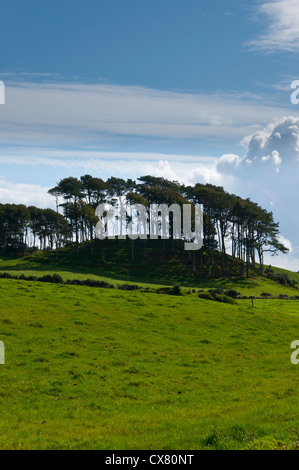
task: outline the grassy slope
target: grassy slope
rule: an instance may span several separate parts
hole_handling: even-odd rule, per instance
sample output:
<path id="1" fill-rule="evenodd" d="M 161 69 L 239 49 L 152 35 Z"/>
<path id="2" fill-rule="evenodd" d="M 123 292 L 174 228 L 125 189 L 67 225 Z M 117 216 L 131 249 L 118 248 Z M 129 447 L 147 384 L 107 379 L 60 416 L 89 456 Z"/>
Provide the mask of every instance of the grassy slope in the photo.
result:
<path id="1" fill-rule="evenodd" d="M 182 241 L 165 240 L 163 245 L 162 240 L 148 240 L 145 245 L 144 241 L 138 239 L 134 243 L 134 259 L 132 259 L 131 249 L 132 245 L 130 240 L 105 240 L 101 242 L 97 239 L 92 245 L 87 243 L 81 244 L 78 253 L 74 245 L 59 251 L 57 260 L 54 252 L 38 252 L 31 256 L 12 260 L 8 258 L 5 263 L 1 263 L 0 269 L 7 267 L 12 269 L 14 265 L 16 269 L 26 270 L 36 268 L 40 271 L 52 270 L 67 271 L 73 274 L 89 274 L 123 280 L 128 279 L 132 282 L 140 282 L 158 284 L 173 284 L 177 282 L 190 285 L 197 285 L 203 277 L 199 270 L 193 274 L 193 262 L 192 253 L 184 251 Z M 215 251 L 212 278 L 218 278 L 224 275 L 228 277 L 240 277 L 241 269 L 239 261 L 227 256 L 227 267 L 226 272 L 222 272 L 220 254 Z M 196 266 L 200 267 L 200 254 L 196 252 Z M 205 272 L 207 272 L 207 256 L 203 260 Z M 105 254 L 105 264 L 102 258 L 103 250 Z"/>
<path id="2" fill-rule="evenodd" d="M 251 308 L 249 301 L 239 301 L 237 305 L 218 304 L 191 296 L 177 297 L 83 287 L 0 280 L 0 337 L 6 344 L 6 366 L 0 366 L 0 448 L 141 449 L 248 448 L 253 441 L 274 438 L 287 444 L 299 440 L 298 414 L 298 368 L 290 363 L 290 343 L 299 337 L 297 301 L 255 301 L 255 309 Z"/>
<path id="3" fill-rule="evenodd" d="M 212 279 L 203 277 L 199 271 L 194 274 L 192 268 L 192 260 L 187 252 L 177 250 L 172 251 L 166 243 L 166 251 L 161 253 L 161 247 L 157 250 L 153 249 L 148 241 L 146 256 L 142 244 L 135 242 L 135 261 L 131 260 L 130 244 L 127 240 L 111 242 L 106 249 L 106 267 L 102 262 L 100 253 L 101 249 L 95 244 L 94 255 L 90 257 L 90 246 L 83 244 L 80 248 L 78 256 L 74 246 L 60 251 L 57 260 L 54 252 L 40 252 L 21 258 L 13 258 L 0 255 L 0 272 L 8 271 L 12 274 L 19 274 L 24 273 L 28 275 L 41 276 L 48 274 L 58 273 L 65 279 L 85 279 L 89 278 L 103 280 L 115 284 L 129 282 L 143 286 L 158 285 L 173 285 L 177 282 L 186 287 L 236 289 L 242 294 L 248 296 L 260 296 L 264 291 L 273 295 L 285 294 L 290 296 L 298 294 L 297 290 L 281 286 L 275 282 L 258 276 L 257 273 L 251 273 L 249 279 L 240 275 L 240 265 L 228 256 L 227 263 L 229 275 L 223 276 L 219 269 L 220 274 Z M 276 272 L 286 272 L 290 278 L 299 281 L 299 274 L 274 268 Z M 219 266 L 220 262 L 216 254 L 215 259 L 216 270 Z M 199 265 L 199 258 L 196 263 Z"/>
<path id="4" fill-rule="evenodd" d="M 298 368 L 290 363 L 290 343 L 298 337 L 298 301 L 256 300 L 253 310 L 250 301 L 238 301 L 237 305 L 228 305 L 199 299 L 195 296 L 176 297 L 153 294 L 19 281 L 0 280 L 0 338 L 6 344 L 6 366 L 0 366 L 0 448 L 151 449 L 247 448 L 255 441 L 265 440 L 266 449 L 271 446 L 270 437 L 288 444 L 299 440 L 298 413 Z M 129 280 L 145 285 L 154 284 L 172 285 L 177 280 L 188 286 L 234 288 L 246 295 L 259 295 L 263 293 L 296 295 L 298 291 L 280 286 L 272 281 L 257 277 L 246 279 L 236 276 L 211 280 L 192 276 L 181 258 L 169 267 L 160 259 L 146 270 L 145 266 L 129 262 L 127 253 L 117 253 L 122 261 L 119 270 L 113 260 L 104 268 L 98 257 L 88 258 L 84 252 L 76 258 L 71 250 L 60 253 L 58 263 L 52 253 L 17 259 L 0 258 L 0 271 L 40 275 L 57 272 L 65 278 L 95 278 L 107 280 L 115 284 Z M 175 275 L 175 269 L 185 275 Z M 297 273 L 288 273 L 293 279 Z"/>

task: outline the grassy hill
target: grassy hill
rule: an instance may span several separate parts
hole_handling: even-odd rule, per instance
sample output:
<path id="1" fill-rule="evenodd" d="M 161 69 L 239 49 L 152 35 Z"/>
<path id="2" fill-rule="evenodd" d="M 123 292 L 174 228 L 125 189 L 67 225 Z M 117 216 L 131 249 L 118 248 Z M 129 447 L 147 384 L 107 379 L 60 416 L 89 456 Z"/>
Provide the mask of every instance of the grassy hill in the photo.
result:
<path id="1" fill-rule="evenodd" d="M 209 279 L 193 278 L 191 273 L 182 284 L 196 287 L 190 294 L 182 296 L 159 295 L 140 291 L 127 291 L 25 281 L 0 279 L 0 338 L 6 347 L 6 364 L 0 367 L 0 449 L 234 449 L 295 447 L 299 437 L 298 366 L 290 364 L 291 342 L 299 338 L 299 321 L 298 301 L 281 299 L 257 300 L 238 300 L 233 305 L 201 299 L 198 295 L 199 288 L 233 288 L 245 295 L 259 295 L 264 292 L 291 296 L 299 292 L 267 279 L 254 276 L 248 279 L 238 276 Z M 106 279 L 115 284 L 128 281 L 128 273 L 115 271 L 116 265 L 105 266 L 97 259 L 82 263 L 83 249 L 77 258 L 71 257 L 72 248 L 60 253 L 57 262 L 54 253 L 38 254 L 23 258 L 0 258 L 0 272 L 33 274 L 60 273 L 64 279 Z M 149 273 L 135 271 L 134 281 L 144 286 L 171 285 L 179 277 L 166 273 L 151 280 Z"/>
<path id="2" fill-rule="evenodd" d="M 93 245 L 86 243 L 81 244 L 78 252 L 74 245 L 65 248 L 56 253 L 52 251 L 36 253 L 22 257 L 11 257 L 0 255 L 0 272 L 7 272 L 17 275 L 21 273 L 34 276 L 57 273 L 65 280 L 70 279 L 93 279 L 102 280 L 113 284 L 122 283 L 132 283 L 142 286 L 170 286 L 178 283 L 183 287 L 205 288 L 237 289 L 242 295 L 259 296 L 265 292 L 275 296 L 283 294 L 291 296 L 299 293 L 293 289 L 283 286 L 264 277 L 261 277 L 258 268 L 250 271 L 249 279 L 243 275 L 241 263 L 227 255 L 225 271 L 223 273 L 221 258 L 218 252 L 214 252 L 214 266 L 212 270 L 212 276 L 207 276 L 205 270 L 200 271 L 200 255 L 196 254 L 197 271 L 193 273 L 193 262 L 190 252 L 186 252 L 181 249 L 181 242 L 174 242 L 166 240 L 163 246 L 161 241 L 147 241 L 146 248 L 144 242 L 140 240 L 135 241 L 134 259 L 131 258 L 131 241 L 127 240 L 111 242 L 105 239 L 104 243 L 95 241 Z M 274 268 L 275 272 L 287 274 L 289 278 L 295 281 L 299 281 L 299 274 L 277 268 Z M 103 245 L 105 253 L 105 264 L 102 258 Z"/>
<path id="3" fill-rule="evenodd" d="M 195 252 L 196 272 L 193 272 L 193 255 L 189 252 L 184 250 L 184 243 L 179 240 L 146 240 L 137 240 L 133 242 L 128 239 L 125 240 L 109 240 L 88 242 L 80 244 L 78 250 L 74 244 L 60 250 L 57 255 L 54 251 L 41 252 L 15 259 L 13 264 L 8 257 L 10 269 L 15 265 L 17 269 L 26 269 L 38 267 L 39 270 L 56 269 L 81 274 L 93 274 L 111 278 L 136 282 L 166 284 L 178 282 L 189 285 L 198 284 L 199 280 L 205 278 L 207 274 L 208 257 L 203 255 L 202 260 L 199 252 Z M 213 264 L 211 278 L 240 276 L 242 272 L 241 262 L 227 255 L 225 268 L 223 271 L 220 253 L 215 251 L 213 257 Z M 134 245 L 134 249 L 132 259 L 132 249 Z"/>

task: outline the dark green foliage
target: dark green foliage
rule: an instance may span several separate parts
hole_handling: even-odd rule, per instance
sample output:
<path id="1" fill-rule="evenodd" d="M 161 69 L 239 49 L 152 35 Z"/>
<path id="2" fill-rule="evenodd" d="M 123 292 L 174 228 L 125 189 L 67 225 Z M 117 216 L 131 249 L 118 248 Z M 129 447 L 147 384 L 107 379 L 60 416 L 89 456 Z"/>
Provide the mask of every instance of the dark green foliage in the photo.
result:
<path id="1" fill-rule="evenodd" d="M 298 283 L 297 281 L 293 280 L 292 281 L 286 273 L 276 273 L 270 268 L 268 268 L 265 272 L 267 278 L 279 283 L 280 284 L 284 286 L 291 287 L 296 287 Z"/>
<path id="2" fill-rule="evenodd" d="M 227 289 L 229 290 L 225 290 L 224 293 L 225 295 L 234 299 L 237 299 L 241 294 L 241 293 L 233 289 Z"/>
<path id="3" fill-rule="evenodd" d="M 204 291 L 204 292 L 198 294 L 198 297 L 205 300 L 215 300 L 213 295 L 209 292 L 208 291 Z"/>
<path id="4" fill-rule="evenodd" d="M 46 275 L 42 277 L 37 278 L 37 281 L 42 282 L 56 283 L 61 284 L 63 283 L 63 280 L 61 276 L 57 274 L 52 274 L 54 275 Z"/>
<path id="5" fill-rule="evenodd" d="M 226 295 L 220 294 L 215 292 L 216 290 L 220 291 L 217 289 L 213 290 L 211 290 L 199 293 L 198 296 L 200 298 L 205 300 L 209 300 L 231 304 L 236 304 L 236 302 L 233 298 Z"/>
<path id="6" fill-rule="evenodd" d="M 122 290 L 133 291 L 138 290 L 141 288 L 137 285 L 123 284 L 119 285 L 118 284 L 118 289 Z"/>
<path id="7" fill-rule="evenodd" d="M 114 288 L 114 285 L 111 284 L 104 281 L 100 281 L 92 279 L 81 280 L 75 279 L 70 279 L 65 282 L 65 283 L 69 285 L 74 285 L 85 286 L 101 288 Z"/>
<path id="8" fill-rule="evenodd" d="M 176 295 L 178 296 L 182 295 L 181 291 L 180 284 L 175 284 L 172 289 L 172 295 Z"/>
<path id="9" fill-rule="evenodd" d="M 212 294 L 217 294 L 222 295 L 224 292 L 224 290 L 220 288 L 215 288 L 217 289 L 209 289 L 209 292 Z"/>

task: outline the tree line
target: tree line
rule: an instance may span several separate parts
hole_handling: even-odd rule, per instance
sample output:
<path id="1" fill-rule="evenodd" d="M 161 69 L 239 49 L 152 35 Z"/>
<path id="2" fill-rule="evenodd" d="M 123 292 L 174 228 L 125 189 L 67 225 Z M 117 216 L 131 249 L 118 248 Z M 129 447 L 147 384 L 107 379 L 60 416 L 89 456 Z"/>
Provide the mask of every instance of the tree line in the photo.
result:
<path id="1" fill-rule="evenodd" d="M 144 176 L 135 181 L 112 177 L 106 180 L 89 175 L 85 175 L 80 178 L 70 177 L 62 179 L 49 192 L 56 200 L 56 210 L 13 204 L 0 204 L 0 245 L 2 249 L 16 251 L 58 249 L 74 242 L 78 246 L 82 242 L 95 240 L 95 229 L 98 219 L 95 214 L 95 210 L 99 204 L 108 203 L 116 207 L 120 204 L 141 204 L 148 207 L 152 204 L 180 204 L 204 204 L 203 245 L 201 251 L 208 259 L 208 273 L 211 273 L 215 252 L 220 252 L 224 269 L 228 253 L 241 262 L 244 273 L 249 270 L 250 265 L 254 268 L 258 262 L 263 273 L 265 253 L 277 254 L 279 252 L 285 253 L 289 250 L 279 241 L 279 223 L 275 222 L 273 214 L 252 201 L 227 192 L 222 187 L 209 184 L 186 185 L 160 177 Z M 133 216 L 127 212 L 127 223 Z M 194 270 L 196 269 L 194 253 Z"/>

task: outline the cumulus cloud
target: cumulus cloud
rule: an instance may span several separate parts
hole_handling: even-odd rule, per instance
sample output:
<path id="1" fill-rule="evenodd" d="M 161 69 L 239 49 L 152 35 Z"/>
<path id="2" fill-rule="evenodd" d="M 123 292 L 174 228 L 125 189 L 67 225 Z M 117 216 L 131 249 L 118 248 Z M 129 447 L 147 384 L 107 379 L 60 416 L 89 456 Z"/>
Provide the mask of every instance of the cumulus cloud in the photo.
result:
<path id="1" fill-rule="evenodd" d="M 258 6 L 257 13 L 258 19 L 262 18 L 266 20 L 267 23 L 264 32 L 254 40 L 250 41 L 249 44 L 252 48 L 267 51 L 286 51 L 297 52 L 299 49 L 299 5 L 298 0 L 277 0 L 275 1 L 267 1 Z"/>
<path id="2" fill-rule="evenodd" d="M 233 167 L 235 170 L 240 164 L 242 162 L 242 158 L 239 156 L 235 154 L 223 154 L 219 159 L 216 166 L 217 170 L 219 170 L 220 173 L 224 172 L 225 173 L 231 173 Z"/>
<path id="3" fill-rule="evenodd" d="M 222 156 L 217 163 L 217 169 L 222 173 L 237 174 L 241 177 L 241 172 L 245 170 L 247 174 L 252 176 L 253 171 L 258 178 L 258 170 L 266 170 L 270 173 L 282 170 L 288 171 L 291 165 L 293 165 L 293 171 L 299 169 L 299 119 L 295 117 L 284 117 L 274 123 L 269 124 L 266 128 L 255 132 L 243 139 L 242 144 L 247 150 L 243 157 L 232 154 Z M 250 167 L 251 173 L 248 172 Z"/>
<path id="4" fill-rule="evenodd" d="M 242 144 L 247 150 L 242 157 L 234 154 L 223 155 L 216 164 L 216 170 L 221 174 L 226 186 L 230 183 L 230 189 L 244 197 L 248 197 L 274 213 L 274 218 L 280 222 L 280 230 L 286 238 L 281 238 L 282 242 L 291 250 L 290 255 L 280 255 L 276 259 L 267 258 L 267 262 L 289 268 L 298 270 L 299 264 L 299 250 L 298 235 L 299 231 L 298 200 L 299 170 L 299 119 L 291 116 L 282 118 L 275 122 L 271 123 L 265 128 L 255 132 L 243 139 Z"/>
<path id="5" fill-rule="evenodd" d="M 175 180 L 188 185 L 188 184 L 192 185 L 198 183 L 209 183 L 217 185 L 223 184 L 223 176 L 217 171 L 215 163 L 211 164 L 203 164 L 193 163 L 173 162 L 166 160 L 161 160 L 156 164 L 150 163 L 145 166 L 145 172 L 154 176 L 161 177 L 171 180 Z"/>
<path id="6" fill-rule="evenodd" d="M 299 119 L 296 117 L 284 117 L 275 123 L 269 124 L 267 128 L 256 132 L 243 140 L 243 144 L 248 147 L 248 151 L 246 157 L 252 159 L 263 157 L 272 156 L 272 160 L 275 165 L 281 164 L 283 159 L 286 163 L 290 160 L 299 160 Z"/>

